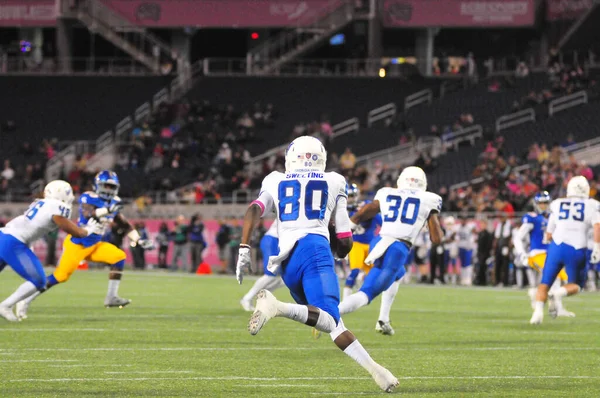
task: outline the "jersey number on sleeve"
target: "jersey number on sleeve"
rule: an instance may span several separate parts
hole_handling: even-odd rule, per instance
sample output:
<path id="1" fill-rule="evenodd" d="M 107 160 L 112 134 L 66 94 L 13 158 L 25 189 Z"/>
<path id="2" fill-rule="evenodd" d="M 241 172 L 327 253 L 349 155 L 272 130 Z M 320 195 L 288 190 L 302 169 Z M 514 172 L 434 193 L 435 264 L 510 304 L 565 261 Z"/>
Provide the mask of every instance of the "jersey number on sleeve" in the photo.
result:
<path id="1" fill-rule="evenodd" d="M 400 218 L 401 222 L 410 225 L 414 225 L 418 217 L 420 206 L 420 198 L 411 197 L 407 198 L 402 206 L 402 197 L 394 195 L 389 195 L 386 200 L 387 203 L 390 203 L 388 212 L 384 217 L 384 222 L 395 222 L 400 214 L 400 208 L 402 208 Z M 410 216 L 408 214 L 412 212 Z"/>
<path id="2" fill-rule="evenodd" d="M 582 202 L 576 202 L 571 204 L 570 202 L 561 202 L 559 209 L 559 220 L 564 220 L 569 219 L 571 215 L 574 221 L 584 221 L 585 208 L 585 204 Z M 573 212 L 570 211 L 573 209 Z"/>
<path id="3" fill-rule="evenodd" d="M 281 221 L 294 221 L 298 219 L 300 210 L 301 183 L 296 180 L 286 180 L 280 182 L 278 187 L 279 205 L 279 217 Z M 320 220 L 324 219 L 328 196 L 328 186 L 326 181 L 318 180 L 310 180 L 305 187 L 304 209 L 305 215 L 308 220 Z M 314 200 L 316 194 L 320 194 L 320 204 L 315 210 L 314 206 Z"/>
<path id="4" fill-rule="evenodd" d="M 39 210 L 44 204 L 44 202 L 42 201 L 37 201 L 36 203 L 31 206 L 25 215 L 29 220 L 32 220 L 35 216 Z"/>

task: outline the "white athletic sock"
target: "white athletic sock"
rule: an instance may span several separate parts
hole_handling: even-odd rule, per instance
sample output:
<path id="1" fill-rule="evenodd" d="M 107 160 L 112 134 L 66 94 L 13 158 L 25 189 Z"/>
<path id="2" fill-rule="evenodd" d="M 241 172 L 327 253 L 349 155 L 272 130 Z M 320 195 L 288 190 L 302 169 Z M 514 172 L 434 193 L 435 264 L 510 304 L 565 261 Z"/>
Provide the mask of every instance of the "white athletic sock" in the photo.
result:
<path id="1" fill-rule="evenodd" d="M 568 293 L 565 287 L 560 287 L 553 289 L 553 294 L 555 297 L 560 299 L 567 296 Z M 554 285 L 553 286 L 554 288 Z"/>
<path id="2" fill-rule="evenodd" d="M 279 277 L 271 277 L 273 278 L 267 287 L 268 290 L 272 292 L 275 290 L 285 286 L 285 284 L 281 278 Z"/>
<path id="3" fill-rule="evenodd" d="M 471 286 L 473 282 L 473 266 L 471 265 L 465 267 L 466 281 L 466 285 Z"/>
<path id="4" fill-rule="evenodd" d="M 451 283 L 454 285 L 458 284 L 457 283 L 457 274 L 453 273 L 451 276 Z"/>
<path id="5" fill-rule="evenodd" d="M 521 288 L 523 287 L 524 279 L 523 274 L 523 270 L 521 267 L 517 267 L 516 270 L 516 283 L 519 288 Z"/>
<path id="6" fill-rule="evenodd" d="M 354 340 L 343 352 L 350 357 L 371 374 L 375 372 L 377 368 L 377 364 L 370 356 L 358 340 Z"/>
<path id="7" fill-rule="evenodd" d="M 294 304 L 290 303 L 278 302 L 277 315 L 283 317 L 305 324 L 308 319 L 308 307 L 304 305 Z"/>
<path id="8" fill-rule="evenodd" d="M 342 301 L 339 305 L 339 310 L 341 315 L 353 312 L 369 303 L 369 300 L 367 296 L 364 292 L 359 291 L 359 292 L 353 294 L 348 297 Z"/>
<path id="9" fill-rule="evenodd" d="M 268 289 L 268 287 L 272 282 L 278 278 L 271 276 L 267 275 L 263 275 L 255 281 L 254 285 L 250 289 L 242 299 L 244 301 L 251 301 L 261 289 Z"/>
<path id="10" fill-rule="evenodd" d="M 353 289 L 349 287 L 345 286 L 343 289 L 342 296 L 342 300 L 344 300 L 348 298 L 353 293 Z"/>
<path id="11" fill-rule="evenodd" d="M 0 304 L 0 306 L 9 308 L 13 307 L 16 303 L 29 297 L 37 292 L 39 294 L 38 290 L 33 283 L 27 281 L 20 285 L 16 290 L 16 291 Z"/>
<path id="12" fill-rule="evenodd" d="M 380 311 L 378 320 L 385 322 L 390 322 L 390 312 L 401 281 L 396 281 L 385 291 L 382 294 L 382 298 L 380 307 Z"/>
<path id="13" fill-rule="evenodd" d="M 323 332 L 330 333 L 336 328 L 336 323 L 334 318 L 328 313 L 320 309 L 319 316 L 316 324 L 314 327 L 318 330 Z"/>
<path id="14" fill-rule="evenodd" d="M 34 299 L 38 297 L 41 293 L 40 291 L 37 291 L 25 299 L 25 302 L 29 305 Z"/>
<path id="15" fill-rule="evenodd" d="M 536 285 L 536 273 L 534 269 L 530 267 L 527 267 L 526 270 L 528 281 L 530 287 L 535 287 Z"/>
<path id="16" fill-rule="evenodd" d="M 107 298 L 112 298 L 117 296 L 120 282 L 120 280 L 116 280 L 110 279 L 108 285 Z"/>
<path id="17" fill-rule="evenodd" d="M 544 305 L 545 303 L 540 301 L 536 301 L 535 304 L 535 312 L 543 312 L 544 310 Z"/>

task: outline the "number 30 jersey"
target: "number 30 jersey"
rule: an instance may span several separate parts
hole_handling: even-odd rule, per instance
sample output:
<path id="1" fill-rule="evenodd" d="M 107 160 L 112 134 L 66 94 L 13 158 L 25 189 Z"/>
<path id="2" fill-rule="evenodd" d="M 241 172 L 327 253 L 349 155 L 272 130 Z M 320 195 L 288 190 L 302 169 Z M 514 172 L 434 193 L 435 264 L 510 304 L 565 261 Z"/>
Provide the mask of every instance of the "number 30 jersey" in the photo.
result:
<path id="1" fill-rule="evenodd" d="M 262 208 L 263 214 L 268 213 L 274 208 L 277 215 L 279 238 L 287 240 L 291 239 L 295 241 L 309 234 L 316 234 L 324 236 L 329 239 L 328 225 L 333 215 L 336 226 L 336 232 L 343 232 L 345 237 L 351 237 L 349 219 L 346 209 L 347 203 L 346 182 L 344 177 L 334 172 L 303 171 L 285 173 L 273 172 L 264 179 L 258 199 L 253 202 Z"/>
<path id="2" fill-rule="evenodd" d="M 442 200 L 440 196 L 430 192 L 414 190 L 391 188 L 381 188 L 376 194 L 375 199 L 379 202 L 382 219 L 382 226 L 380 230 L 380 235 L 403 240 L 414 244 L 419 233 L 427 221 L 432 212 L 440 213 L 442 205 Z"/>
<path id="3" fill-rule="evenodd" d="M 558 199 L 553 201 L 550 206 L 551 212 L 547 228 L 547 232 L 552 233 L 552 240 L 557 244 L 566 244 L 576 249 L 587 248 L 587 243 L 588 231 L 595 224 L 600 223 L 600 203 L 596 200 L 570 197 Z"/>
<path id="4" fill-rule="evenodd" d="M 71 208 L 58 200 L 52 199 L 38 199 L 32 203 L 26 212 L 10 221 L 6 225 L 1 231 L 5 234 L 9 234 L 28 245 L 57 229 L 57 227 L 52 218 L 55 214 L 66 218 L 70 217 Z"/>

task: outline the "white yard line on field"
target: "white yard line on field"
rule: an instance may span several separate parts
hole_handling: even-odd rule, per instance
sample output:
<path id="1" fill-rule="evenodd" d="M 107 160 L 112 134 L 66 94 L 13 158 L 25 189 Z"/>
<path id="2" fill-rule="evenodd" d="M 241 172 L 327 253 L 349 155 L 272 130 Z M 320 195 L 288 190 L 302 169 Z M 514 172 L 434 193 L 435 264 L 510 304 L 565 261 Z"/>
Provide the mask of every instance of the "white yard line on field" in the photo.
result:
<path id="1" fill-rule="evenodd" d="M 101 367 L 116 367 L 114 366 L 123 367 L 131 367 L 135 365 L 129 364 L 123 364 L 119 363 L 119 364 L 76 364 L 54 365 L 48 365 L 48 367 L 65 368 L 87 367 L 94 367 L 92 368 Z"/>
<path id="2" fill-rule="evenodd" d="M 334 350 L 330 344 L 326 346 L 302 347 L 142 347 L 138 348 L 130 347 L 64 348 L 63 347 L 53 348 L 10 348 L 0 349 L 0 351 L 11 352 L 96 352 L 109 351 L 124 352 L 128 351 L 132 352 L 141 351 L 217 351 L 221 352 L 252 351 L 329 351 Z M 520 351 L 524 350 L 531 351 L 600 351 L 600 346 L 596 347 L 574 347 L 568 346 L 533 347 L 529 345 L 523 345 L 521 346 L 513 346 L 507 347 L 503 346 L 475 347 L 438 347 L 434 346 L 430 347 L 375 347 L 370 349 L 370 351 L 384 351 L 389 352 L 400 351 L 404 352 L 417 351 L 433 351 L 437 352 L 444 351 Z"/>
<path id="3" fill-rule="evenodd" d="M 20 363 L 41 362 L 48 363 L 65 362 L 77 362 L 80 360 L 60 359 L 28 359 L 14 360 L 10 359 L 8 360 L 1 360 L 0 364 L 7 363 Z"/>
<path id="4" fill-rule="evenodd" d="M 194 371 L 178 370 L 158 370 L 156 371 L 106 371 L 103 373 L 108 374 L 167 374 L 165 373 L 172 374 L 186 374 L 199 373 Z"/>
<path id="5" fill-rule="evenodd" d="M 224 377 L 145 377 L 121 378 L 49 378 L 39 379 L 33 378 L 13 379 L 5 380 L 5 382 L 17 383 L 24 382 L 63 382 L 82 381 L 91 382 L 102 381 L 106 382 L 133 381 L 156 381 L 163 380 L 194 381 L 237 381 L 241 380 L 254 381 L 328 381 L 343 380 L 347 381 L 364 380 L 370 380 L 370 377 L 255 377 L 233 376 L 226 376 Z M 600 379 L 600 376 L 570 376 L 566 375 L 550 376 L 544 375 L 542 376 L 416 376 L 398 377 L 399 380 L 503 380 L 514 379 L 518 380 L 537 379 Z"/>

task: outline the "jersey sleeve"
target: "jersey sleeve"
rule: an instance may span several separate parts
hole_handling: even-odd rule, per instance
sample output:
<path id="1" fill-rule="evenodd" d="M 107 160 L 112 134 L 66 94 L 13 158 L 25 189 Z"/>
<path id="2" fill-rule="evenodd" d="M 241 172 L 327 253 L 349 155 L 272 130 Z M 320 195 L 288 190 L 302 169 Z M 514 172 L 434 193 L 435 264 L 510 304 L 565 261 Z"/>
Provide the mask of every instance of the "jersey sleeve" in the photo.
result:
<path id="1" fill-rule="evenodd" d="M 251 204 L 258 205 L 261 209 L 261 216 L 262 218 L 265 214 L 269 214 L 273 208 L 274 204 L 274 200 L 272 196 L 269 191 L 270 187 L 273 185 L 274 177 L 276 172 L 273 172 L 266 177 L 263 181 L 260 192 L 257 199 L 254 200 Z"/>
<path id="2" fill-rule="evenodd" d="M 333 173 L 335 184 L 333 188 L 336 195 L 335 207 L 333 216 L 335 223 L 336 236 L 339 238 L 347 238 L 352 236 L 350 225 L 350 220 L 347 209 L 347 183 L 345 179 L 341 174 Z"/>
<path id="3" fill-rule="evenodd" d="M 426 203 L 430 209 L 431 212 L 437 213 L 441 213 L 442 205 L 443 202 L 441 197 L 439 195 L 429 192 L 428 191 L 426 197 L 425 195 Z"/>
<path id="4" fill-rule="evenodd" d="M 379 201 L 380 203 L 385 202 L 386 198 L 388 194 L 388 188 L 382 188 L 378 190 L 374 198 L 375 201 Z"/>
<path id="5" fill-rule="evenodd" d="M 548 219 L 548 223 L 547 227 L 546 232 L 551 234 L 554 233 L 556 227 L 558 208 L 559 205 L 557 201 L 553 201 L 550 206 L 550 214 Z"/>

